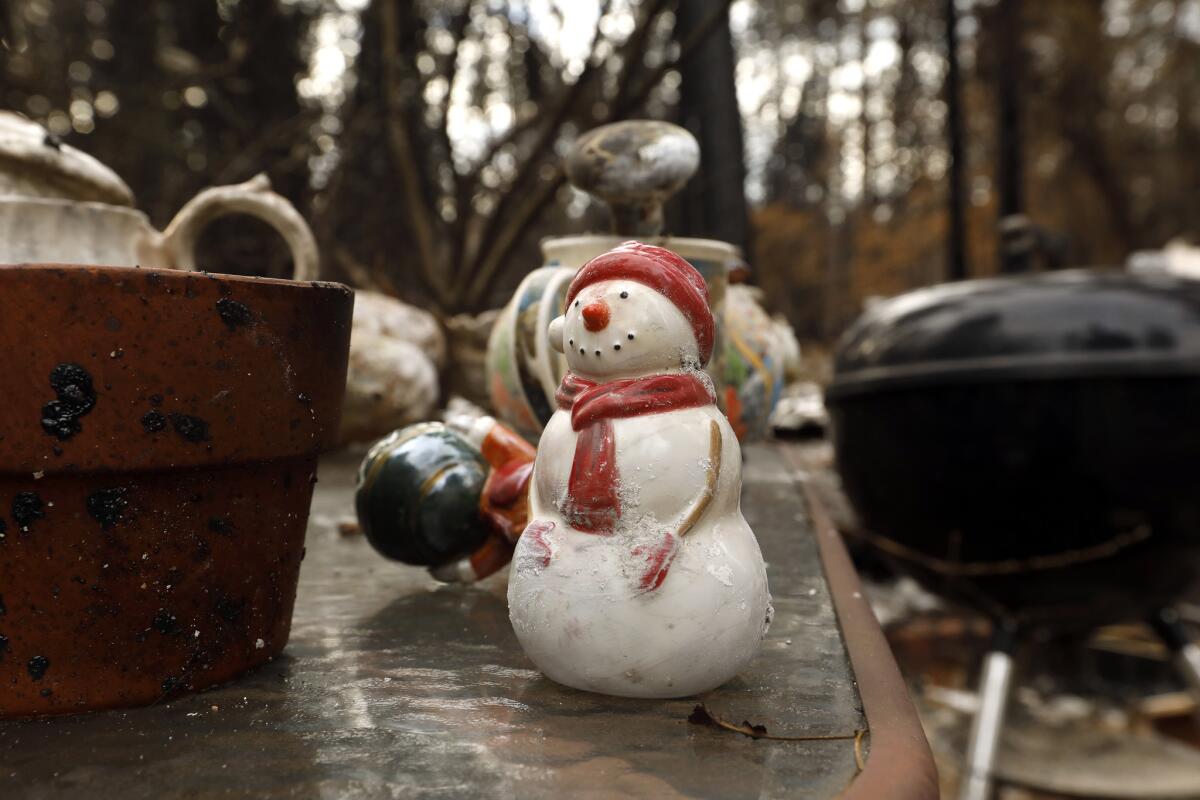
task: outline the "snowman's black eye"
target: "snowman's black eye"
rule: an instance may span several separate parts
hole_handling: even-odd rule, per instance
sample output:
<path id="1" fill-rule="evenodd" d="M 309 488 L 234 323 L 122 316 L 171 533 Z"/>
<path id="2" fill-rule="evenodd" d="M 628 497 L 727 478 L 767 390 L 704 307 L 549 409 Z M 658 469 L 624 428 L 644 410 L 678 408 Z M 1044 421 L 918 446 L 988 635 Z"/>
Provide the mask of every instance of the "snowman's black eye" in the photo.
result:
<path id="1" fill-rule="evenodd" d="M 621 299 L 627 299 L 629 295 L 628 291 L 622 291 L 619 295 Z"/>
<path id="2" fill-rule="evenodd" d="M 619 351 L 621 350 L 621 345 L 619 344 L 615 344 L 614 346 L 614 350 Z"/>
<path id="3" fill-rule="evenodd" d="M 586 354 L 586 349 L 581 347 L 580 350 L 580 354 Z"/>
<path id="4" fill-rule="evenodd" d="M 579 299 L 578 301 L 577 299 L 574 304 L 575 307 L 579 307 L 580 303 Z"/>
<path id="5" fill-rule="evenodd" d="M 634 333 L 630 332 L 627 337 L 629 340 L 633 340 L 635 337 Z"/>
<path id="6" fill-rule="evenodd" d="M 600 350 L 596 350 L 595 352 L 595 356 L 598 357 L 602 356 L 601 355 L 601 351 Z"/>
<path id="7" fill-rule="evenodd" d="M 572 346 L 573 346 L 574 342 L 573 338 L 569 340 L 569 345 Z"/>

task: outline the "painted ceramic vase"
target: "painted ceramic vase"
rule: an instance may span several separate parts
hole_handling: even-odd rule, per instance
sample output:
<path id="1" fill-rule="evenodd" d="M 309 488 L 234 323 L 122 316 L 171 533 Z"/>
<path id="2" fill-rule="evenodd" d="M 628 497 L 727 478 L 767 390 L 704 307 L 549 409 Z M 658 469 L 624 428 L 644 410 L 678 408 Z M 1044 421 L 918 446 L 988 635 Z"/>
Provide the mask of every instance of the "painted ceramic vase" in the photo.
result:
<path id="1" fill-rule="evenodd" d="M 699 147 L 691 134 L 675 125 L 658 121 L 630 120 L 589 130 L 575 142 L 563 163 L 572 185 L 603 201 L 611 211 L 614 234 L 553 237 L 542 243 L 545 266 L 526 277 L 504 310 L 491 336 L 487 361 L 490 399 L 499 416 L 527 437 L 536 441 L 553 412 L 552 394 L 566 370 L 566 362 L 546 343 L 546 323 L 560 313 L 565 287 L 583 264 L 632 238 L 670 249 L 685 259 L 703 276 L 716 326 L 714 355 L 705 368 L 715 384 L 718 406 L 727 413 L 739 438 L 763 435 L 779 389 L 774 366 L 757 333 L 759 309 L 749 318 L 726 314 L 725 303 L 729 271 L 743 264 L 741 253 L 734 245 L 716 240 L 662 236 L 663 203 L 691 178 L 699 164 Z"/>
<path id="2" fill-rule="evenodd" d="M 542 244 L 545 265 L 526 276 L 499 317 L 489 340 L 488 359 L 489 393 L 492 406 L 498 416 L 531 441 L 536 441 L 553 412 L 553 393 L 566 371 L 566 360 L 550 346 L 546 333 L 548 323 L 562 312 L 566 288 L 578 269 L 591 259 L 619 246 L 625 239 L 610 235 L 583 235 L 546 239 Z M 724 302 L 727 266 L 741 255 L 735 246 L 714 240 L 656 236 L 648 241 L 679 253 L 701 273 L 708 289 L 717 329 L 715 356 L 706 369 L 718 386 L 725 386 Z M 719 399 L 723 405 L 725 392 L 722 388 Z M 737 428 L 748 429 L 739 421 Z"/>
<path id="3" fill-rule="evenodd" d="M 703 277 L 692 265 L 669 250 L 631 241 L 586 263 L 566 289 L 565 313 L 549 323 L 548 340 L 564 353 L 568 369 L 555 394 L 556 409 L 542 433 L 529 490 L 529 522 L 517 543 L 509 583 L 510 619 L 526 654 L 551 680 L 583 690 L 630 697 L 684 697 L 716 688 L 743 670 L 757 651 L 772 615 L 764 564 L 755 536 L 740 513 L 741 455 L 736 435 L 717 405 L 712 379 L 703 369 L 716 348 L 716 327 Z"/>
<path id="4" fill-rule="evenodd" d="M 584 262 L 622 243 L 618 236 L 583 235 L 548 239 L 541 245 L 547 263 L 527 276 L 501 314 L 489 340 L 487 368 L 491 406 L 503 420 L 531 441 L 536 441 L 553 412 L 553 392 L 566 370 L 565 358 L 551 347 L 545 332 L 548 322 L 561 312 L 567 285 Z M 762 438 L 769 434 L 768 421 L 784 386 L 785 347 L 777 340 L 776 325 L 747 287 L 727 286 L 726 276 L 729 265 L 741 263 L 740 252 L 732 245 L 714 240 L 658 237 L 650 241 L 679 253 L 701 273 L 709 290 L 716 324 L 715 353 L 706 368 L 718 393 L 718 406 L 726 413 L 740 441 Z"/>
<path id="5" fill-rule="evenodd" d="M 489 338 L 486 363 L 489 396 L 492 408 L 504 422 L 530 441 L 536 441 L 552 412 L 554 392 L 565 371 L 565 361 L 560 353 L 553 351 L 545 334 L 549 322 L 561 313 L 566 289 L 575 271 L 556 264 L 549 264 L 532 272 L 523 280 L 495 323 Z"/>
<path id="6" fill-rule="evenodd" d="M 766 437 L 769 433 L 769 419 L 780 398 L 785 381 L 785 366 L 788 342 L 781 341 L 778 323 L 769 316 L 748 287 L 735 285 L 728 288 L 725 307 L 724 350 L 719 363 L 721 382 L 721 405 L 739 439 L 743 441 Z"/>
<path id="7" fill-rule="evenodd" d="M 527 488 L 535 451 L 525 440 L 490 417 L 460 417 L 447 422 L 423 422 L 399 430 L 372 446 L 359 470 L 355 502 L 359 522 L 370 544 L 385 557 L 412 565 L 427 567 L 436 578 L 445 582 L 474 582 L 495 573 L 509 562 L 515 542 L 527 521 Z"/>

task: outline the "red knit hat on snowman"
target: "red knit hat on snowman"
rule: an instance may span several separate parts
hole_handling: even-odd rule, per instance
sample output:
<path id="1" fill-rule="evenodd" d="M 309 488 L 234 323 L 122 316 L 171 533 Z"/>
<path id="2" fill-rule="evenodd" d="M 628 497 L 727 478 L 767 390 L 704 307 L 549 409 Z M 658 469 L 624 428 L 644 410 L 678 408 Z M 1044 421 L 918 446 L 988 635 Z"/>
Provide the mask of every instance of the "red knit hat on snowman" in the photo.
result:
<path id="1" fill-rule="evenodd" d="M 566 300 L 568 308 L 579 292 L 589 285 L 608 280 L 628 280 L 648 286 L 667 297 L 681 312 L 692 327 L 698 346 L 701 367 L 707 363 L 713 352 L 715 333 L 715 323 L 710 307 L 707 287 L 701 274 L 689 263 L 671 250 L 635 241 L 629 241 L 589 261 L 581 268 L 569 285 Z"/>

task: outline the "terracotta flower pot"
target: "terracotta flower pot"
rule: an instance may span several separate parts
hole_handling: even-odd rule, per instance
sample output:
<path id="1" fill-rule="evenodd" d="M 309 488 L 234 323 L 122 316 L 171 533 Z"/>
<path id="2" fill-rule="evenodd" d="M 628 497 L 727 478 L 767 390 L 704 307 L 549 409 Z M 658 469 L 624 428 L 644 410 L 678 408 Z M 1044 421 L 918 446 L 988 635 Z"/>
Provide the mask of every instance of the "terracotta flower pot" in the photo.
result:
<path id="1" fill-rule="evenodd" d="M 343 285 L 112 267 L 31 265 L 0 268 L 0 582 L 0 716 L 62 713 L 147 703 L 225 681 L 277 654 L 287 642 L 317 456 L 335 441 L 344 388 L 353 296 Z"/>

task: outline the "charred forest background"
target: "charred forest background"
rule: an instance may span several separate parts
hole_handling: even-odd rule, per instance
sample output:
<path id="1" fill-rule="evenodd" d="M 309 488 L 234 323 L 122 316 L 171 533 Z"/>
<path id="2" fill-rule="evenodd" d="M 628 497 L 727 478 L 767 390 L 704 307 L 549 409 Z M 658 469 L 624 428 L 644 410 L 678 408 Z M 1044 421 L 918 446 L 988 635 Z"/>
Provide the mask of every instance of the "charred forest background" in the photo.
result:
<path id="1" fill-rule="evenodd" d="M 598 124 L 635 115 L 669 119 L 689 127 L 702 143 L 702 171 L 668 209 L 671 233 L 722 238 L 742 245 L 771 307 L 787 314 L 803 339 L 830 341 L 856 314 L 865 300 L 954 277 L 994 274 L 1000 268 L 999 219 L 1022 214 L 1039 244 L 1030 268 L 1120 264 L 1130 252 L 1200 236 L 1200 0 L 796 0 L 457 0 L 196 0 L 0 0 L 0 106 L 26 114 L 115 169 L 134 189 L 140 207 L 161 227 L 197 190 L 265 173 L 310 221 L 319 239 L 325 277 L 388 292 L 448 315 L 499 307 L 522 275 L 540 263 L 541 237 L 606 228 L 605 212 L 566 186 L 558 160 L 574 135 Z M 249 218 L 218 221 L 205 235 L 205 266 L 218 271 L 286 275 L 286 250 L 270 231 Z"/>

